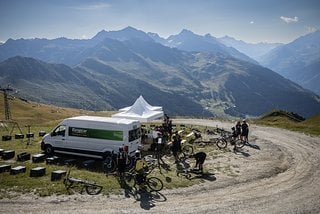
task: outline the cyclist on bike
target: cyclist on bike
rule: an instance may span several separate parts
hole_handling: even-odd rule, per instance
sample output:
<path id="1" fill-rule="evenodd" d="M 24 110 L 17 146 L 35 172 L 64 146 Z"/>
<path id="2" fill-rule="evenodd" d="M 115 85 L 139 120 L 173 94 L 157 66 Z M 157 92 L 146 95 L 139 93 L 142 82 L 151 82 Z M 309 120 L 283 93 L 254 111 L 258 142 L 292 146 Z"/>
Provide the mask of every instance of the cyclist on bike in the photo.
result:
<path id="1" fill-rule="evenodd" d="M 138 149 L 135 153 L 136 163 L 135 162 L 134 172 L 136 172 L 136 181 L 139 186 L 139 188 L 143 188 L 143 186 L 146 180 L 147 170 L 148 172 L 148 166 L 147 162 L 143 159 L 141 158 L 141 154 L 139 150 Z"/>
<path id="2" fill-rule="evenodd" d="M 189 156 L 189 157 L 194 158 L 195 158 L 196 162 L 194 169 L 198 167 L 200 168 L 198 168 L 201 173 L 203 173 L 203 165 L 205 161 L 206 157 L 207 156 L 205 152 L 198 152 L 194 154 Z"/>

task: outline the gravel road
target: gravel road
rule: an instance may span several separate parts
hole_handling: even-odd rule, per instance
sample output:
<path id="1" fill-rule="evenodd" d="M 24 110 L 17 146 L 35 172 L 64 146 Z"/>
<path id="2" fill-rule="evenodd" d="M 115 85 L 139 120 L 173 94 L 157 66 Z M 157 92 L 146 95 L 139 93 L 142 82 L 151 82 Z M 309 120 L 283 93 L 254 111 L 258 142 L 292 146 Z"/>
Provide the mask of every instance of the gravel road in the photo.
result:
<path id="1" fill-rule="evenodd" d="M 320 138 L 276 128 L 251 125 L 250 129 L 249 140 L 252 146 L 245 146 L 240 153 L 227 152 L 211 161 L 205 162 L 205 168 L 224 166 L 230 166 L 230 172 L 216 170 L 214 177 L 210 177 L 203 183 L 190 187 L 171 190 L 164 190 L 159 194 L 142 194 L 140 201 L 124 194 L 105 196 L 89 196 L 85 195 L 38 197 L 27 195 L 20 196 L 16 198 L 0 200 L 0 213 L 133 213 L 262 213 L 320 213 Z M 221 122 L 213 120 L 181 120 L 174 120 L 174 123 L 181 123 L 210 126 L 214 127 L 218 126 L 228 129 L 233 125 L 229 122 Z"/>

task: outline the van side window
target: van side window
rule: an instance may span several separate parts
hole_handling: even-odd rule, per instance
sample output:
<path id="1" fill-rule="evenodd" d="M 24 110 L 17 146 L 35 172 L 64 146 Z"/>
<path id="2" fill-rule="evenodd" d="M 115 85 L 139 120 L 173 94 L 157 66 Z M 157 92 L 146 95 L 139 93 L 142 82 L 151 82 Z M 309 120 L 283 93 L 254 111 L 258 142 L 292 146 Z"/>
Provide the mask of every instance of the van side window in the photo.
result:
<path id="1" fill-rule="evenodd" d="M 139 138 L 140 138 L 140 132 L 141 134 L 140 129 L 141 128 L 136 128 L 138 129 L 130 130 L 129 133 L 129 142 L 133 141 Z"/>
<path id="2" fill-rule="evenodd" d="M 65 136 L 65 132 L 66 126 L 64 125 L 62 125 L 58 127 L 53 131 L 53 136 Z"/>

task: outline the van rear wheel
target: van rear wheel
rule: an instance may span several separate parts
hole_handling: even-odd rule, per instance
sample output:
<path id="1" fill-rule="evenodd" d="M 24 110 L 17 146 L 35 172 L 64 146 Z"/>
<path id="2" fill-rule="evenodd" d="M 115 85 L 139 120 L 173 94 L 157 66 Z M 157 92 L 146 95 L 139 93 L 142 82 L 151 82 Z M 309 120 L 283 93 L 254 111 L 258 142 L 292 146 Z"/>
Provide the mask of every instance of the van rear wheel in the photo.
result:
<path id="1" fill-rule="evenodd" d="M 54 152 L 54 150 L 52 146 L 50 145 L 46 145 L 44 150 L 47 155 L 52 155 Z"/>

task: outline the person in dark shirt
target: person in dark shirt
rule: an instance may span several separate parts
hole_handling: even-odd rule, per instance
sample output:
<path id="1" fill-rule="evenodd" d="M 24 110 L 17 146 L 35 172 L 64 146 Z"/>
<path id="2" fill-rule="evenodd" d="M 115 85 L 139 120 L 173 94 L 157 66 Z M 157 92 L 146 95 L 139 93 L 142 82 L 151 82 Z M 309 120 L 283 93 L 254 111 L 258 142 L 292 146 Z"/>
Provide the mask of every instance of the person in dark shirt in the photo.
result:
<path id="1" fill-rule="evenodd" d="M 175 159 L 176 163 L 179 162 L 179 155 L 181 151 L 181 137 L 178 133 L 177 131 L 173 136 L 172 139 L 173 137 L 172 147 L 171 145 L 171 150 Z"/>
<path id="2" fill-rule="evenodd" d="M 194 154 L 189 157 L 195 158 L 196 162 L 194 169 L 195 168 L 199 167 L 198 168 L 199 170 L 202 174 L 203 170 L 203 165 L 205 161 L 206 157 L 207 156 L 205 152 L 198 152 Z"/>
<path id="3" fill-rule="evenodd" d="M 242 140 L 246 142 L 248 142 L 248 138 L 249 128 L 248 123 L 247 125 L 246 120 L 243 120 L 241 127 L 241 140 Z"/>
<path id="4" fill-rule="evenodd" d="M 127 162 L 127 153 L 122 146 L 121 148 L 120 146 L 117 156 L 117 165 L 119 176 L 122 177 L 125 171 Z"/>
<path id="5" fill-rule="evenodd" d="M 236 124 L 235 129 L 237 136 L 238 137 L 240 138 L 241 132 L 241 123 L 239 120 Z"/>

